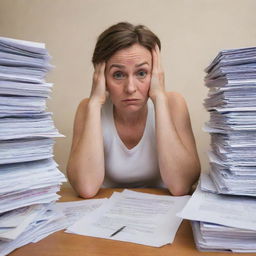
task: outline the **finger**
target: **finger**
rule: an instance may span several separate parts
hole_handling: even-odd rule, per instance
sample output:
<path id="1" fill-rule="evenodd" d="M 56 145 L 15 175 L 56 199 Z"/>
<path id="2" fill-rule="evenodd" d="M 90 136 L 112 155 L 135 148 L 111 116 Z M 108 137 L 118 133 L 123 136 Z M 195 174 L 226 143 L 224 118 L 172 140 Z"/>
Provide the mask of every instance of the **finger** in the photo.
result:
<path id="1" fill-rule="evenodd" d="M 158 54 L 160 51 L 158 44 L 156 42 L 155 49 Z"/>
<path id="2" fill-rule="evenodd" d="M 99 64 L 96 64 L 94 69 L 93 78 L 96 83 L 98 77 L 99 71 Z"/>
<path id="3" fill-rule="evenodd" d="M 99 63 L 97 63 L 94 68 L 94 72 L 97 72 L 99 68 Z"/>
<path id="4" fill-rule="evenodd" d="M 101 62 L 103 63 L 100 63 L 99 70 L 99 75 L 103 77 L 106 77 L 104 76 L 105 74 L 105 66 L 106 66 L 105 62 Z"/>
<path id="5" fill-rule="evenodd" d="M 106 90 L 105 93 L 106 98 L 110 97 L 109 96 L 109 91 Z"/>
<path id="6" fill-rule="evenodd" d="M 156 44 L 155 48 L 156 50 L 158 62 L 158 69 L 161 70 L 162 70 L 162 63 L 160 51 L 159 46 Z"/>
<path id="7" fill-rule="evenodd" d="M 97 84 L 97 81 L 104 77 L 105 63 L 100 63 L 96 64 L 94 72 L 94 80 Z"/>
<path id="8" fill-rule="evenodd" d="M 158 59 L 156 49 L 152 49 L 152 73 L 156 73 L 158 68 Z"/>

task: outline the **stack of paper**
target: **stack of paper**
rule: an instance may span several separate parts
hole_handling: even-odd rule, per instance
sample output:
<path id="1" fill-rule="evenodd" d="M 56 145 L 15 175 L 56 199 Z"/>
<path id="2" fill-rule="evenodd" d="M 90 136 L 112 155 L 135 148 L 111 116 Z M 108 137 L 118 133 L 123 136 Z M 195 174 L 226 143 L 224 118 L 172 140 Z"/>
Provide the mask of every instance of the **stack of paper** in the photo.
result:
<path id="1" fill-rule="evenodd" d="M 206 70 L 207 74 L 204 82 L 209 89 L 208 98 L 203 102 L 210 115 L 210 120 L 205 126 L 205 130 L 211 134 L 211 150 L 208 154 L 211 168 L 209 173 L 202 173 L 199 186 L 188 203 L 179 216 L 193 221 L 192 224 L 196 246 L 201 250 L 244 252 L 256 252 L 256 217 L 255 219 L 256 202 L 256 161 L 256 47 L 221 51 Z"/>
<path id="2" fill-rule="evenodd" d="M 116 192 L 98 208 L 85 216 L 68 228 L 67 232 L 72 233 L 108 239 L 130 242 L 152 246 L 159 247 L 173 242 L 174 238 L 182 219 L 176 216 L 176 213 L 182 209 L 190 197 L 190 196 L 177 197 L 167 196 L 161 196 L 126 190 L 121 193 Z"/>
<path id="3" fill-rule="evenodd" d="M 247 48 L 221 51 L 206 70 L 207 74 L 205 79 L 205 83 L 209 90 L 208 98 L 206 99 L 204 104 L 206 108 L 210 113 L 210 121 L 206 124 L 205 128 L 211 135 L 211 151 L 209 154 L 211 169 L 210 175 L 217 189 L 218 193 L 226 194 L 256 196 L 256 94 L 256 47 Z"/>
<path id="4" fill-rule="evenodd" d="M 193 233 L 196 244 L 199 250 L 208 251 L 216 251 L 249 252 L 256 252 L 256 217 L 255 213 L 256 207 L 256 199 L 252 197 L 246 197 L 226 195 L 220 195 L 203 191 L 198 187 L 186 205 L 178 216 L 182 218 L 192 220 Z"/>
<path id="5" fill-rule="evenodd" d="M 67 227 L 67 223 L 65 217 L 62 212 L 57 210 L 54 205 L 44 205 L 32 206 L 15 210 L 10 213 L 8 212 L 0 216 L 4 218 L 4 222 L 3 229 L 1 226 L 0 238 L 1 236 L 0 245 L 0 255 L 3 256 L 8 254 L 15 249 L 22 246 L 32 242 L 37 242 L 47 236 L 59 230 L 63 229 Z M 22 222 L 21 223 L 16 220 L 16 215 L 18 216 L 18 220 Z M 1 224 L 2 227 L 2 221 Z"/>
<path id="6" fill-rule="evenodd" d="M 53 158 L 53 148 L 54 142 L 53 138 L 61 136 L 54 125 L 51 113 L 46 112 L 46 101 L 51 91 L 51 84 L 44 82 L 44 77 L 51 67 L 49 63 L 50 57 L 43 44 L 0 37 L 0 160 L 0 255 L 5 255 L 16 248 L 25 244 L 36 241 L 57 230 L 65 228 L 67 224 L 64 220 L 64 215 L 55 209 L 52 203 L 60 197 L 56 194 L 62 182 L 66 181 L 64 175 L 58 170 L 57 165 Z"/>

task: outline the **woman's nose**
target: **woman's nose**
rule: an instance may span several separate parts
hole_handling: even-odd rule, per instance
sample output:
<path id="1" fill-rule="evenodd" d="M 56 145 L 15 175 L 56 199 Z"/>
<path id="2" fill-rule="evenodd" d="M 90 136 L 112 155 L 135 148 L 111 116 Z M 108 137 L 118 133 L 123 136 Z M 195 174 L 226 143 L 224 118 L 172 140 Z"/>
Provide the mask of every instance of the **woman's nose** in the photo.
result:
<path id="1" fill-rule="evenodd" d="M 125 89 L 127 93 L 131 94 L 135 92 L 137 88 L 136 87 L 136 83 L 133 78 L 134 77 L 128 77 Z"/>

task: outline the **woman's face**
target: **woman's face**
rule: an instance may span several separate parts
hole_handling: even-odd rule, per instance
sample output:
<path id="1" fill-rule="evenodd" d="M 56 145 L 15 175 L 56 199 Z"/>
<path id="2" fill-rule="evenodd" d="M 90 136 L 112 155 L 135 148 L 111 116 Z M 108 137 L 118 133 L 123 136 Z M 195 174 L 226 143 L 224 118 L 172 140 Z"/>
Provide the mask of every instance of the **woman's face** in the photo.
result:
<path id="1" fill-rule="evenodd" d="M 147 101 L 151 78 L 152 63 L 152 59 L 151 52 L 146 48 L 138 44 L 135 44 L 130 47 L 118 51 L 107 61 L 105 73 L 106 79 L 107 90 L 109 91 L 110 97 L 113 103 L 117 109 L 130 112 L 140 110 L 144 106 Z"/>

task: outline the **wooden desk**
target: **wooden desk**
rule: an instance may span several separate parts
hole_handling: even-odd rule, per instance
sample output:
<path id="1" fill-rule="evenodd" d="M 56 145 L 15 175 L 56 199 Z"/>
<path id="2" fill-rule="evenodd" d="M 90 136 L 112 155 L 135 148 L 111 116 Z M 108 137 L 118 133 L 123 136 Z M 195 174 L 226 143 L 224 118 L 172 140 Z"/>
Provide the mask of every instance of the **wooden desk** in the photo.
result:
<path id="1" fill-rule="evenodd" d="M 160 248 L 157 248 L 141 245 L 131 243 L 91 237 L 77 235 L 64 233 L 63 230 L 55 233 L 36 243 L 32 243 L 22 247 L 9 254 L 9 256 L 127 256 L 186 256 L 209 255 L 226 256 L 230 256 L 230 253 L 211 253 L 199 252 L 195 247 L 190 222 L 184 219 L 177 233 L 173 244 L 166 245 Z M 63 188 L 60 193 L 62 197 L 60 201 L 69 201 L 82 200 L 75 195 L 74 191 L 70 188 Z M 137 191 L 164 195 L 169 193 L 165 190 L 153 189 L 134 189 Z M 95 198 L 109 197 L 112 193 L 113 189 L 102 189 Z M 248 254 L 231 254 L 234 255 L 256 255 L 252 253 Z M 123 191 L 120 189 L 114 189 L 116 191 Z"/>

